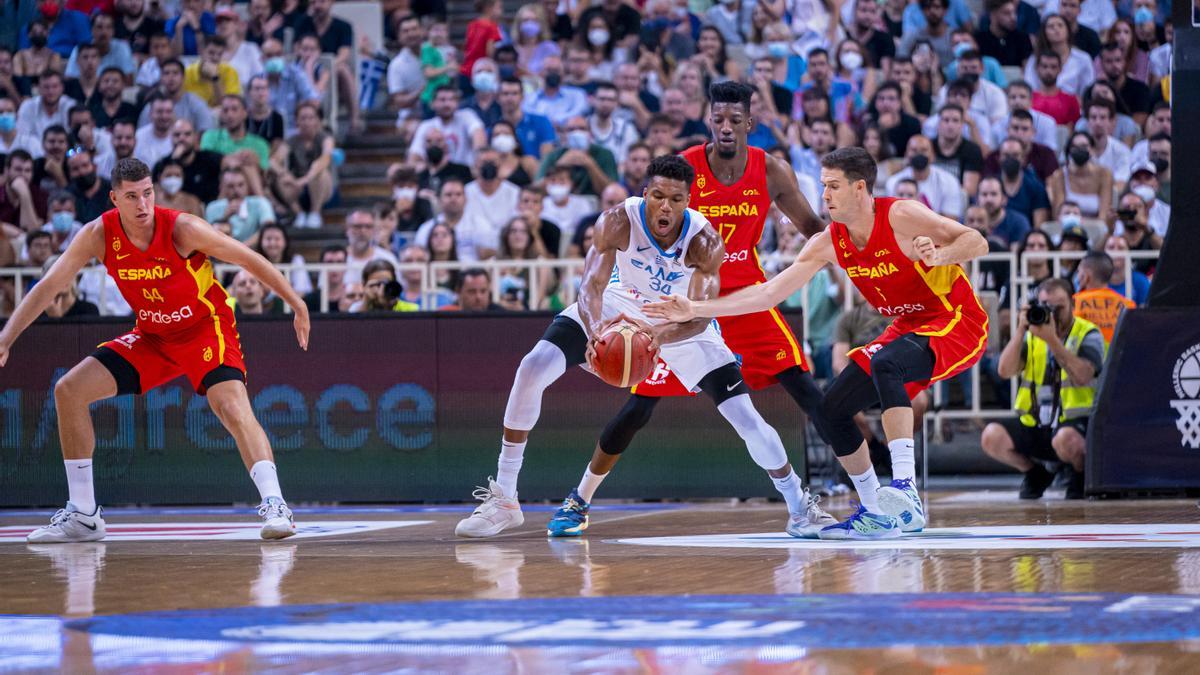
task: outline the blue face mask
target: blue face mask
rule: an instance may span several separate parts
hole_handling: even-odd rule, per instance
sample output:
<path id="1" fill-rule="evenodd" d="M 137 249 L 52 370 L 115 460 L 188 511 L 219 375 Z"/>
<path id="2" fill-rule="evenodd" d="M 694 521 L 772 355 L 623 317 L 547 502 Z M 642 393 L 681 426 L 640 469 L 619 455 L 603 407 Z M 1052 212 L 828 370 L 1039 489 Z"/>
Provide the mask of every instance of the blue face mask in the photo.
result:
<path id="1" fill-rule="evenodd" d="M 791 49 L 789 43 L 785 42 L 772 42 L 768 44 L 768 54 L 773 58 L 784 58 L 790 55 Z"/>
<path id="2" fill-rule="evenodd" d="M 511 65 L 499 65 L 499 74 L 501 79 L 504 79 L 512 77 L 516 75 L 515 67 Z"/>
<path id="3" fill-rule="evenodd" d="M 54 231 L 58 233 L 68 233 L 72 228 L 75 221 L 74 214 L 70 212 L 61 211 L 53 214 L 51 218 L 51 224 Z"/>
<path id="4" fill-rule="evenodd" d="M 285 60 L 281 57 L 273 57 L 266 60 L 264 64 L 264 69 L 267 74 L 278 74 L 282 73 L 285 67 Z"/>
<path id="5" fill-rule="evenodd" d="M 1139 25 L 1145 23 L 1154 22 L 1154 13 L 1148 8 L 1143 6 L 1137 9 L 1133 16 L 1134 23 Z"/>
<path id="6" fill-rule="evenodd" d="M 961 58 L 962 54 L 972 49 L 971 43 L 962 42 L 955 46 L 953 51 L 956 58 Z"/>
<path id="7" fill-rule="evenodd" d="M 495 93 L 498 89 L 498 80 L 495 73 L 488 71 L 481 71 L 474 74 L 472 78 L 472 84 L 473 88 L 479 91 L 487 93 Z"/>
<path id="8" fill-rule="evenodd" d="M 8 133 L 15 129 L 16 117 L 15 113 L 0 113 L 0 132 Z"/>

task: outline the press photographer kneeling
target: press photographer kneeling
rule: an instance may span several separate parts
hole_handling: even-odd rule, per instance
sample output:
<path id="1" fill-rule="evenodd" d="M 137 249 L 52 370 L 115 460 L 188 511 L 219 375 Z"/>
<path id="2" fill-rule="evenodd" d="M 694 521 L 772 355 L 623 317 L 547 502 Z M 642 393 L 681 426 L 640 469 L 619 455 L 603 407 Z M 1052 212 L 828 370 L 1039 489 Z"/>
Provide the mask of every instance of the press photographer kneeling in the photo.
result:
<path id="1" fill-rule="evenodd" d="M 1015 402 L 1016 417 L 988 424 L 982 434 L 981 445 L 989 456 L 1025 473 L 1019 496 L 1023 499 L 1039 499 L 1054 479 L 1042 462 L 1063 462 L 1074 469 L 1066 494 L 1067 499 L 1082 499 L 1084 495 L 1084 473 L 1085 439 L 1106 347 L 1101 331 L 1095 324 L 1074 316 L 1073 287 L 1068 280 L 1051 277 L 1038 286 L 1036 300 L 1021 309 L 1016 333 L 1000 354 L 997 367 L 999 375 L 1004 378 L 1020 375 L 1020 388 Z"/>

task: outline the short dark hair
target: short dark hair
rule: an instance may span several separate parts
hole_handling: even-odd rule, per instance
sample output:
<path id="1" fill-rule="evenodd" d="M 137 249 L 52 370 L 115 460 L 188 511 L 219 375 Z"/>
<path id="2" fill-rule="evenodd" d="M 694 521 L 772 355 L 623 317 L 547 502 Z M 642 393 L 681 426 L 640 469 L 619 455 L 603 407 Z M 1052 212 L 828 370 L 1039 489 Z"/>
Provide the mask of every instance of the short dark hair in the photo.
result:
<path id="1" fill-rule="evenodd" d="M 68 121 L 72 118 L 78 113 L 86 113 L 90 115 L 92 114 L 91 109 L 83 105 L 76 104 L 69 109 L 68 114 Z"/>
<path id="2" fill-rule="evenodd" d="M 50 195 L 47 201 L 48 204 L 55 204 L 70 201 L 73 205 L 76 197 L 71 192 L 66 189 L 59 189 Z"/>
<path id="3" fill-rule="evenodd" d="M 1033 119 L 1032 115 L 1029 111 L 1021 109 L 1017 109 L 1012 111 L 1010 115 L 1010 119 L 1018 119 L 1028 121 L 1033 124 Z"/>
<path id="4" fill-rule="evenodd" d="M 60 134 L 65 136 L 69 136 L 66 128 L 61 125 L 54 124 L 45 129 L 42 135 L 43 143 L 46 138 L 52 134 Z"/>
<path id="5" fill-rule="evenodd" d="M 362 273 L 362 282 L 365 284 L 370 276 L 376 272 L 385 270 L 389 272 L 394 280 L 396 277 L 396 271 L 394 265 L 389 261 L 385 259 L 376 259 L 367 263 L 364 267 Z"/>
<path id="6" fill-rule="evenodd" d="M 985 0 L 984 7 L 985 12 L 990 13 L 997 11 L 1015 0 Z"/>
<path id="7" fill-rule="evenodd" d="M 1164 141 L 1171 142 L 1171 134 L 1161 131 L 1151 136 L 1148 140 L 1149 142 Z"/>
<path id="8" fill-rule="evenodd" d="M 1045 58 L 1051 58 L 1059 62 L 1060 66 L 1062 63 L 1062 59 L 1060 55 L 1056 52 L 1047 50 L 1048 51 L 1044 51 L 1038 52 L 1037 57 L 1038 60 Z"/>
<path id="9" fill-rule="evenodd" d="M 440 94 L 447 91 L 455 94 L 455 96 L 461 96 L 461 91 L 455 85 L 449 84 L 442 84 L 435 88 L 434 93 L 434 99 Z"/>
<path id="10" fill-rule="evenodd" d="M 107 66 L 100 70 L 98 74 L 98 78 L 102 77 L 110 72 L 115 73 L 119 75 L 123 78 L 125 73 L 119 68 L 115 66 Z"/>
<path id="11" fill-rule="evenodd" d="M 337 245 L 330 245 L 323 248 L 320 253 L 319 260 L 323 262 L 326 256 L 332 253 L 340 253 L 347 256 L 347 251 L 345 246 Z"/>
<path id="12" fill-rule="evenodd" d="M 669 115 L 660 112 L 652 115 L 647 125 L 647 130 L 648 130 L 656 126 L 660 126 L 665 125 L 674 128 L 675 124 L 674 120 Z"/>
<path id="13" fill-rule="evenodd" d="M 137 128 L 137 124 L 135 120 L 131 118 L 127 117 L 122 117 L 112 121 L 109 128 L 112 129 L 119 125 L 124 125 L 132 127 L 136 130 Z"/>
<path id="14" fill-rule="evenodd" d="M 980 51 L 976 49 L 968 49 L 958 56 L 958 60 L 961 61 L 966 60 L 977 61 L 982 60 L 982 55 Z"/>
<path id="15" fill-rule="evenodd" d="M 1032 92 L 1032 87 L 1029 83 L 1024 80 L 1014 80 L 1009 82 L 1005 88 L 1006 91 L 1016 88 L 1024 89 L 1028 92 Z"/>
<path id="16" fill-rule="evenodd" d="M 817 47 L 808 51 L 806 58 L 807 61 L 811 61 L 814 56 L 824 55 L 828 61 L 829 55 L 828 50 L 822 47 Z"/>
<path id="17" fill-rule="evenodd" d="M 1101 51 L 1104 52 L 1114 51 L 1123 52 L 1123 48 L 1121 47 L 1119 43 L 1114 40 L 1109 41 L 1104 43 L 1101 47 Z"/>
<path id="18" fill-rule="evenodd" d="M 595 83 L 595 92 L 599 92 L 601 90 L 607 90 L 617 92 L 616 86 L 612 82 L 606 81 Z"/>
<path id="19" fill-rule="evenodd" d="M 7 156 L 5 164 L 5 169 L 11 169 L 14 160 L 19 160 L 33 163 L 33 158 L 30 153 L 23 149 L 18 148 L 10 151 Z"/>
<path id="20" fill-rule="evenodd" d="M 1117 111 L 1115 103 L 1107 99 L 1093 98 L 1086 103 L 1084 112 L 1085 117 L 1089 114 L 1091 109 L 1097 107 L 1104 108 L 1112 119 L 1117 117 Z"/>
<path id="21" fill-rule="evenodd" d="M 1094 276 L 1096 281 L 1105 285 L 1109 284 L 1114 273 L 1114 264 L 1112 259 L 1108 254 L 1101 251 L 1095 251 L 1087 253 L 1080 263 L 1081 269 L 1086 269 Z"/>
<path id="22" fill-rule="evenodd" d="M 97 45 L 91 42 L 80 43 L 76 48 L 77 50 L 77 54 L 82 54 L 83 51 L 88 50 L 95 50 L 98 54 L 99 50 Z"/>
<path id="23" fill-rule="evenodd" d="M 821 159 L 822 168 L 841 170 L 852 183 L 861 180 L 865 181 L 868 192 L 873 191 L 877 173 L 877 166 L 874 160 L 865 149 L 855 146 L 837 148 Z"/>
<path id="24" fill-rule="evenodd" d="M 502 85 L 506 84 L 515 85 L 521 88 L 523 94 L 524 93 L 522 81 L 517 76 L 513 75 L 509 75 L 501 78 L 499 83 Z"/>
<path id="25" fill-rule="evenodd" d="M 184 168 L 182 163 L 177 159 L 168 155 L 168 156 L 158 161 L 153 168 L 152 173 L 152 180 L 156 183 L 160 181 L 162 175 L 165 171 L 165 169 L 171 166 L 178 166 L 182 171 Z"/>
<path id="26" fill-rule="evenodd" d="M 36 230 L 29 233 L 26 237 L 26 246 L 30 245 L 35 241 L 44 238 L 48 240 L 52 238 L 51 233 L 43 230 Z"/>
<path id="27" fill-rule="evenodd" d="M 944 103 L 938 111 L 939 117 L 943 112 L 950 111 L 954 111 L 958 112 L 961 116 L 965 116 L 965 112 L 962 107 L 958 104 L 954 103 Z"/>
<path id="28" fill-rule="evenodd" d="M 183 63 L 179 59 L 175 58 L 170 58 L 163 61 L 160 65 L 160 72 L 168 66 L 172 65 L 178 67 L 181 71 L 185 70 Z"/>
<path id="29" fill-rule="evenodd" d="M 441 196 L 446 187 L 451 184 L 456 184 L 465 189 L 465 183 L 461 178 L 451 177 L 443 180 L 439 186 L 437 192 L 437 196 Z"/>
<path id="30" fill-rule="evenodd" d="M 118 189 L 123 182 L 136 182 L 151 176 L 150 168 L 142 161 L 133 157 L 127 157 L 117 161 L 112 171 L 111 178 L 111 184 L 114 190 Z"/>
<path id="31" fill-rule="evenodd" d="M 219 46 L 223 49 L 227 46 L 227 41 L 222 37 L 218 35 L 206 35 L 204 42 L 204 47 L 206 48 L 210 46 Z"/>
<path id="32" fill-rule="evenodd" d="M 649 165 L 647 173 L 647 179 L 658 177 L 684 182 L 690 188 L 695 178 L 695 169 L 679 155 L 661 155 L 652 159 Z"/>
<path id="33" fill-rule="evenodd" d="M 960 78 L 953 81 L 946 85 L 946 92 L 947 96 L 954 93 L 961 93 L 966 95 L 969 97 L 973 94 L 972 87 L 968 82 Z"/>
<path id="34" fill-rule="evenodd" d="M 709 87 L 709 96 L 711 104 L 739 104 L 749 113 L 751 103 L 751 99 L 755 91 L 750 85 L 728 79 L 727 81 L 714 83 Z"/>
<path id="35" fill-rule="evenodd" d="M 461 291 L 465 284 L 466 280 L 470 277 L 483 277 L 487 279 L 490 285 L 491 278 L 489 273 L 485 268 L 468 268 L 462 271 L 455 283 L 454 290 L 456 293 Z"/>
<path id="36" fill-rule="evenodd" d="M 1052 276 L 1038 284 L 1038 292 L 1048 292 L 1056 288 L 1065 292 L 1069 298 L 1073 298 L 1075 291 L 1073 283 L 1069 280 L 1064 278 Z"/>

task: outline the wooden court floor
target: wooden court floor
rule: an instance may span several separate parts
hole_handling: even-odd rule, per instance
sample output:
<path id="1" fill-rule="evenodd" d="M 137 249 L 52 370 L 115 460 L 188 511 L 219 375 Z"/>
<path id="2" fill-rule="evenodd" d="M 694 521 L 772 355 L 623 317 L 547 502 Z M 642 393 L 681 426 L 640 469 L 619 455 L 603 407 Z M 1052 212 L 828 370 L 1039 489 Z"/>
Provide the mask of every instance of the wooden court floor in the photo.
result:
<path id="1" fill-rule="evenodd" d="M 469 507 L 297 509 L 303 536 L 272 544 L 254 540 L 256 519 L 251 509 L 110 510 L 107 542 L 30 547 L 20 534 L 44 522 L 49 513 L 0 512 L 0 672 L 137 672 L 750 673 L 1199 673 L 1200 667 L 1200 512 L 1193 501 L 1018 502 L 1011 493 L 932 493 L 929 529 L 920 536 L 859 546 L 795 540 L 783 535 L 783 506 L 771 504 L 662 504 L 597 506 L 585 538 L 548 541 L 543 529 L 552 507 L 527 506 L 525 527 L 489 540 L 457 540 L 452 529 Z M 839 515 L 849 508 L 844 498 L 826 506 Z"/>

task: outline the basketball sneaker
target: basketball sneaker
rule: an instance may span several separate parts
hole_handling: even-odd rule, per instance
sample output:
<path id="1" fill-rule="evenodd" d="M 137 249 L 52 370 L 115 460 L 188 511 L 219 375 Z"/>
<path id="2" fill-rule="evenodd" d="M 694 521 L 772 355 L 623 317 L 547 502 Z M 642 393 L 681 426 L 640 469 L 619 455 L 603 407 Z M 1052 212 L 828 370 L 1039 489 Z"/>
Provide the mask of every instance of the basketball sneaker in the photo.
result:
<path id="1" fill-rule="evenodd" d="M 560 508 L 554 515 L 547 525 L 547 536 L 554 537 L 573 537 L 580 536 L 589 525 L 589 516 L 590 504 L 582 499 L 577 489 L 573 489 L 569 495 L 565 498 Z"/>
<path id="2" fill-rule="evenodd" d="M 261 538 L 265 540 L 274 540 L 286 538 L 295 534 L 296 530 L 292 512 L 281 497 L 269 497 L 259 506 L 258 513 L 263 520 L 263 524 L 260 533 Z"/>
<path id="3" fill-rule="evenodd" d="M 867 540 L 891 538 L 895 538 L 901 535 L 899 520 L 890 515 L 868 512 L 865 507 L 858 505 L 856 511 L 846 520 L 826 527 L 820 530 L 819 538 L 823 540 Z"/>
<path id="4" fill-rule="evenodd" d="M 27 542 L 33 544 L 83 542 L 103 540 L 106 535 L 106 524 L 102 516 L 102 509 L 98 505 L 92 514 L 85 514 L 78 510 L 72 502 L 67 502 L 65 508 L 58 510 L 52 517 L 49 525 L 34 530 L 27 537 Z"/>
<path id="5" fill-rule="evenodd" d="M 500 485 L 489 476 L 487 488 L 477 487 L 472 496 L 483 503 L 468 517 L 462 520 L 457 524 L 455 531 L 456 536 L 481 538 L 495 536 L 504 530 L 521 526 L 525 522 L 517 497 L 505 495 Z"/>
<path id="6" fill-rule="evenodd" d="M 890 485 L 881 487 L 877 493 L 880 510 L 889 515 L 896 517 L 900 522 L 902 532 L 920 532 L 924 528 L 926 521 L 921 500 L 912 479 L 892 480 Z"/>
<path id="7" fill-rule="evenodd" d="M 806 487 L 804 494 L 806 505 L 804 513 L 792 515 L 786 528 L 787 534 L 799 538 L 816 539 L 823 528 L 837 524 L 837 520 L 819 506 L 821 499 L 820 495 L 812 495 Z"/>

